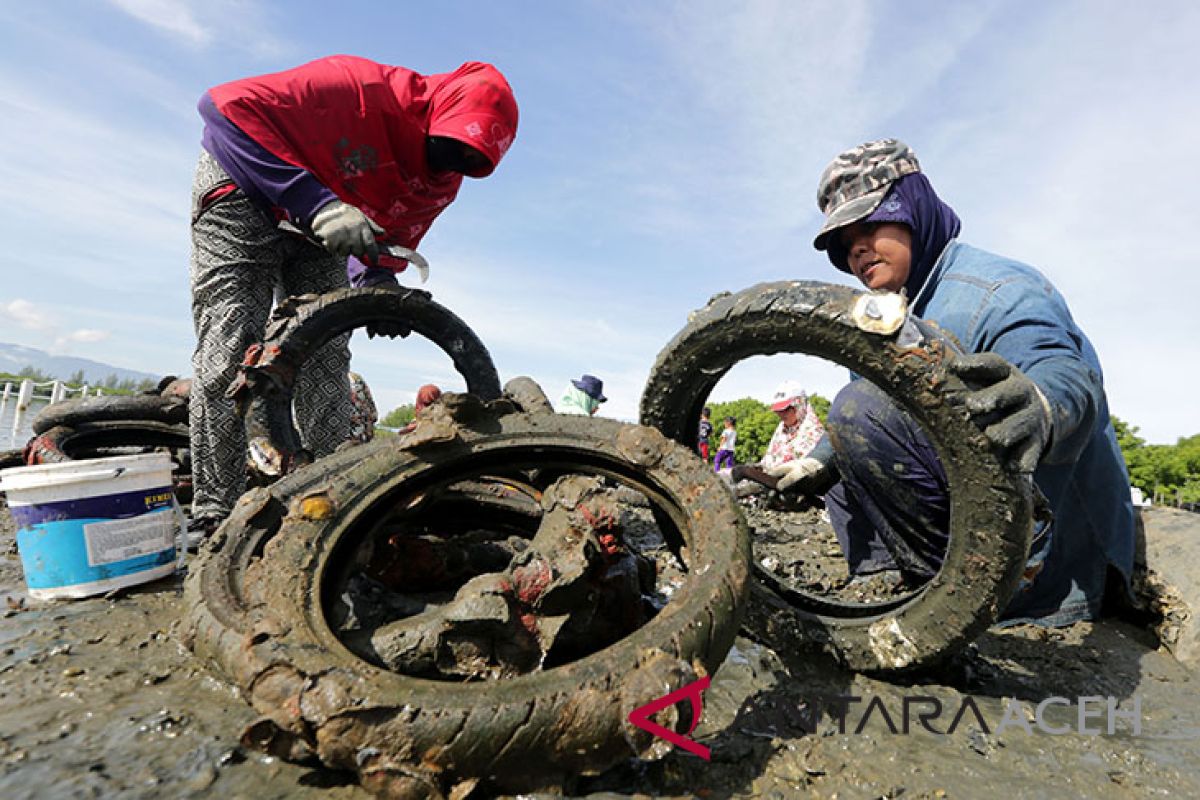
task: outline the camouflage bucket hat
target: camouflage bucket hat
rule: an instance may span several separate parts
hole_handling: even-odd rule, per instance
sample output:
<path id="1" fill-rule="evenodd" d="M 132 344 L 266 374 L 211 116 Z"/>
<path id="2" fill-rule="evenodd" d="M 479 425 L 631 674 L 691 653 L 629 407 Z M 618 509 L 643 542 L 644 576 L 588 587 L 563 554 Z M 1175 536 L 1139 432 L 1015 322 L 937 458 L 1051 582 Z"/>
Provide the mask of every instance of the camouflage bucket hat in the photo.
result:
<path id="1" fill-rule="evenodd" d="M 820 178 L 817 197 L 818 206 L 826 216 L 825 223 L 813 241 L 816 250 L 827 250 L 829 234 L 837 229 L 863 219 L 871 214 L 880 204 L 893 182 L 906 175 L 920 172 L 920 165 L 913 151 L 904 143 L 895 139 L 882 139 L 857 146 L 838 155 L 825 169 Z"/>

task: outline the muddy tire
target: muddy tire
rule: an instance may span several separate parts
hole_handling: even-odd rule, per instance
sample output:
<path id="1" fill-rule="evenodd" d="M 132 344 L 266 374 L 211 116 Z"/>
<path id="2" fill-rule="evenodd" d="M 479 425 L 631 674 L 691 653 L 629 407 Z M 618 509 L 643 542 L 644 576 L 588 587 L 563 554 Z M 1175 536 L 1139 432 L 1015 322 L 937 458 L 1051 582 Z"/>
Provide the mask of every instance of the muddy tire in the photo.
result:
<path id="1" fill-rule="evenodd" d="M 186 505 L 191 502 L 193 494 L 191 471 L 189 428 L 186 424 L 173 424 L 142 420 L 106 420 L 80 423 L 74 426 L 57 426 L 31 438 L 22 452 L 23 462 L 31 465 L 83 460 L 141 453 L 160 448 L 169 450 L 175 465 L 172 476 L 173 489 L 179 503 Z"/>
<path id="2" fill-rule="evenodd" d="M 58 426 L 75 427 L 83 423 L 119 420 L 138 420 L 171 424 L 188 422 L 188 403 L 186 398 L 177 396 L 137 395 L 132 396 L 108 396 L 71 399 L 52 404 L 42 409 L 32 422 L 32 429 L 35 434 L 40 434 Z"/>
<path id="3" fill-rule="evenodd" d="M 26 458 L 29 464 L 40 464 L 92 458 L 104 455 L 110 448 L 161 447 L 182 450 L 190 447 L 188 425 L 136 420 L 108 420 L 95 422 L 80 423 L 74 426 L 56 426 L 31 439 L 26 448 Z"/>
<path id="4" fill-rule="evenodd" d="M 542 389 L 533 379 L 527 376 L 518 376 L 506 382 L 503 388 L 504 396 L 514 401 L 525 413 L 554 413 L 554 408 Z"/>
<path id="5" fill-rule="evenodd" d="M 13 450 L 0 451 L 0 469 L 24 466 L 25 462 L 24 449 L 11 449 Z"/>
<path id="6" fill-rule="evenodd" d="M 695 441 L 701 410 L 714 386 L 736 363 L 753 356 L 793 352 L 821 357 L 845 366 L 876 384 L 916 419 L 930 436 L 945 467 L 951 494 L 950 540 L 943 567 L 919 592 L 886 605 L 841 604 L 783 588 L 771 574 L 758 570 L 759 587 L 775 599 L 754 603 L 749 626 L 759 636 L 784 636 L 788 641 L 820 645 L 849 667 L 865 671 L 903 671 L 929 665 L 962 649 L 996 620 L 1015 590 L 1027 557 L 1031 532 L 1031 484 L 1027 477 L 1008 473 L 990 451 L 986 440 L 963 407 L 964 384 L 944 368 L 954 356 L 934 330 L 921 324 L 923 342 L 905 348 L 897 342 L 898 334 L 867 333 L 854 323 L 851 311 L 861 293 L 845 287 L 813 282 L 783 282 L 758 285 L 738 293 L 715 296 L 658 355 L 640 403 L 641 422 L 688 446 Z"/>
<path id="7" fill-rule="evenodd" d="M 248 441 L 266 443 L 267 461 L 279 462 L 263 470 L 268 479 L 291 470 L 293 464 L 306 462 L 292 416 L 292 402 L 297 375 L 310 355 L 339 335 L 373 323 L 388 323 L 421 335 L 444 351 L 466 383 L 468 393 L 486 401 L 500 397 L 501 391 L 498 374 L 486 346 L 462 320 L 421 290 L 344 289 L 322 294 L 288 298 L 274 310 L 264 341 L 248 359 L 228 395 L 236 399 L 246 423 Z"/>
<path id="8" fill-rule="evenodd" d="M 540 503 L 542 489 L 532 483 L 522 475 L 485 475 L 479 479 L 459 482 L 448 488 L 441 497 L 442 503 L 456 503 L 460 505 L 480 504 L 504 510 L 525 517 L 540 517 L 542 513 Z"/>
<path id="9" fill-rule="evenodd" d="M 633 755 L 661 757 L 663 743 L 626 721 L 630 711 L 717 669 L 740 625 L 749 582 L 749 533 L 732 497 L 704 464 L 654 430 L 616 422 L 548 414 L 510 414 L 471 420 L 452 440 L 428 441 L 407 451 L 390 438 L 334 455 L 301 469 L 270 487 L 248 491 L 193 565 L 186 586 L 186 644 L 225 674 L 266 718 L 245 733 L 251 743 L 290 758 L 314 754 L 329 767 L 356 772 L 370 790 L 388 797 L 438 797 L 476 780 L 511 791 L 538 789 L 574 775 L 595 773 Z M 326 580 L 364 538 L 370 511 L 468 466 L 473 471 L 547 461 L 565 461 L 638 487 L 657 501 L 674 526 L 666 533 L 688 567 L 688 577 L 663 610 L 630 636 L 575 662 L 511 679 L 462 682 L 420 679 L 381 669 L 352 654 L 331 632 L 322 605 Z M 659 723 L 687 731 L 688 718 L 672 706 Z"/>

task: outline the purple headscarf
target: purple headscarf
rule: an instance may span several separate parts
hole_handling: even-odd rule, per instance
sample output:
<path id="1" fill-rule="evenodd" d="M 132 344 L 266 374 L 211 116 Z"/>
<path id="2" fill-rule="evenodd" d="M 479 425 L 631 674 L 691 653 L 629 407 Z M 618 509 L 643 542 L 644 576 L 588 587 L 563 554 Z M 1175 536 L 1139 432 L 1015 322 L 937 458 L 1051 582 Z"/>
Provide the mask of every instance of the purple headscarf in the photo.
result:
<path id="1" fill-rule="evenodd" d="M 940 199 L 923 173 L 913 173 L 902 177 L 894 183 L 877 208 L 863 222 L 895 222 L 905 224 L 912 231 L 912 262 L 909 276 L 904 287 L 910 299 L 921 288 L 947 244 L 959 234 L 961 221 L 953 209 Z M 837 235 L 829 236 L 827 255 L 832 264 L 844 272 L 849 272 L 847 252 Z"/>

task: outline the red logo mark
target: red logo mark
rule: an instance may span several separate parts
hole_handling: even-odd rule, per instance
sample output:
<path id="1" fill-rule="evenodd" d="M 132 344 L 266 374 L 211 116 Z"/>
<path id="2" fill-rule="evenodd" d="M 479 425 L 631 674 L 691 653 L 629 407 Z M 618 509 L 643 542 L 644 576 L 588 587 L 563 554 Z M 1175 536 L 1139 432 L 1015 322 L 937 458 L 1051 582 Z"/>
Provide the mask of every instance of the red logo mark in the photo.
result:
<path id="1" fill-rule="evenodd" d="M 703 710 L 702 692 L 710 685 L 710 678 L 706 676 L 650 703 L 637 708 L 629 714 L 628 719 L 632 724 L 682 748 L 706 761 L 710 760 L 710 749 L 687 737 L 654 722 L 649 718 L 654 714 L 686 698 L 690 699 L 692 708 L 692 721 L 687 733 L 691 733 L 700 721 Z"/>

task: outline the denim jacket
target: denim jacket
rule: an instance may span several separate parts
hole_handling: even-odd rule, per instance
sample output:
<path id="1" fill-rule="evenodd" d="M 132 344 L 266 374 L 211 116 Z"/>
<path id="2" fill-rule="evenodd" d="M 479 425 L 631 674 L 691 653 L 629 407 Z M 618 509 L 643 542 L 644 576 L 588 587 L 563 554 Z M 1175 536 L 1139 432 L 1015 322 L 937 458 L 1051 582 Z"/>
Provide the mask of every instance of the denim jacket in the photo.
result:
<path id="1" fill-rule="evenodd" d="M 1052 534 L 1043 568 L 1031 585 L 1016 595 L 1004 615 L 1008 618 L 1035 618 L 1046 624 L 1064 624 L 1098 615 L 1109 565 L 1117 568 L 1127 583 L 1132 570 L 1134 551 L 1134 519 L 1127 470 L 1110 421 L 1100 364 L 1091 343 L 1075 323 L 1064 299 L 1043 274 L 1031 267 L 954 241 L 949 243 L 913 302 L 913 312 L 954 334 L 967 352 L 995 352 L 1016 366 L 1038 385 L 1052 407 L 1051 437 L 1033 479 L 1049 501 L 1053 513 Z"/>

